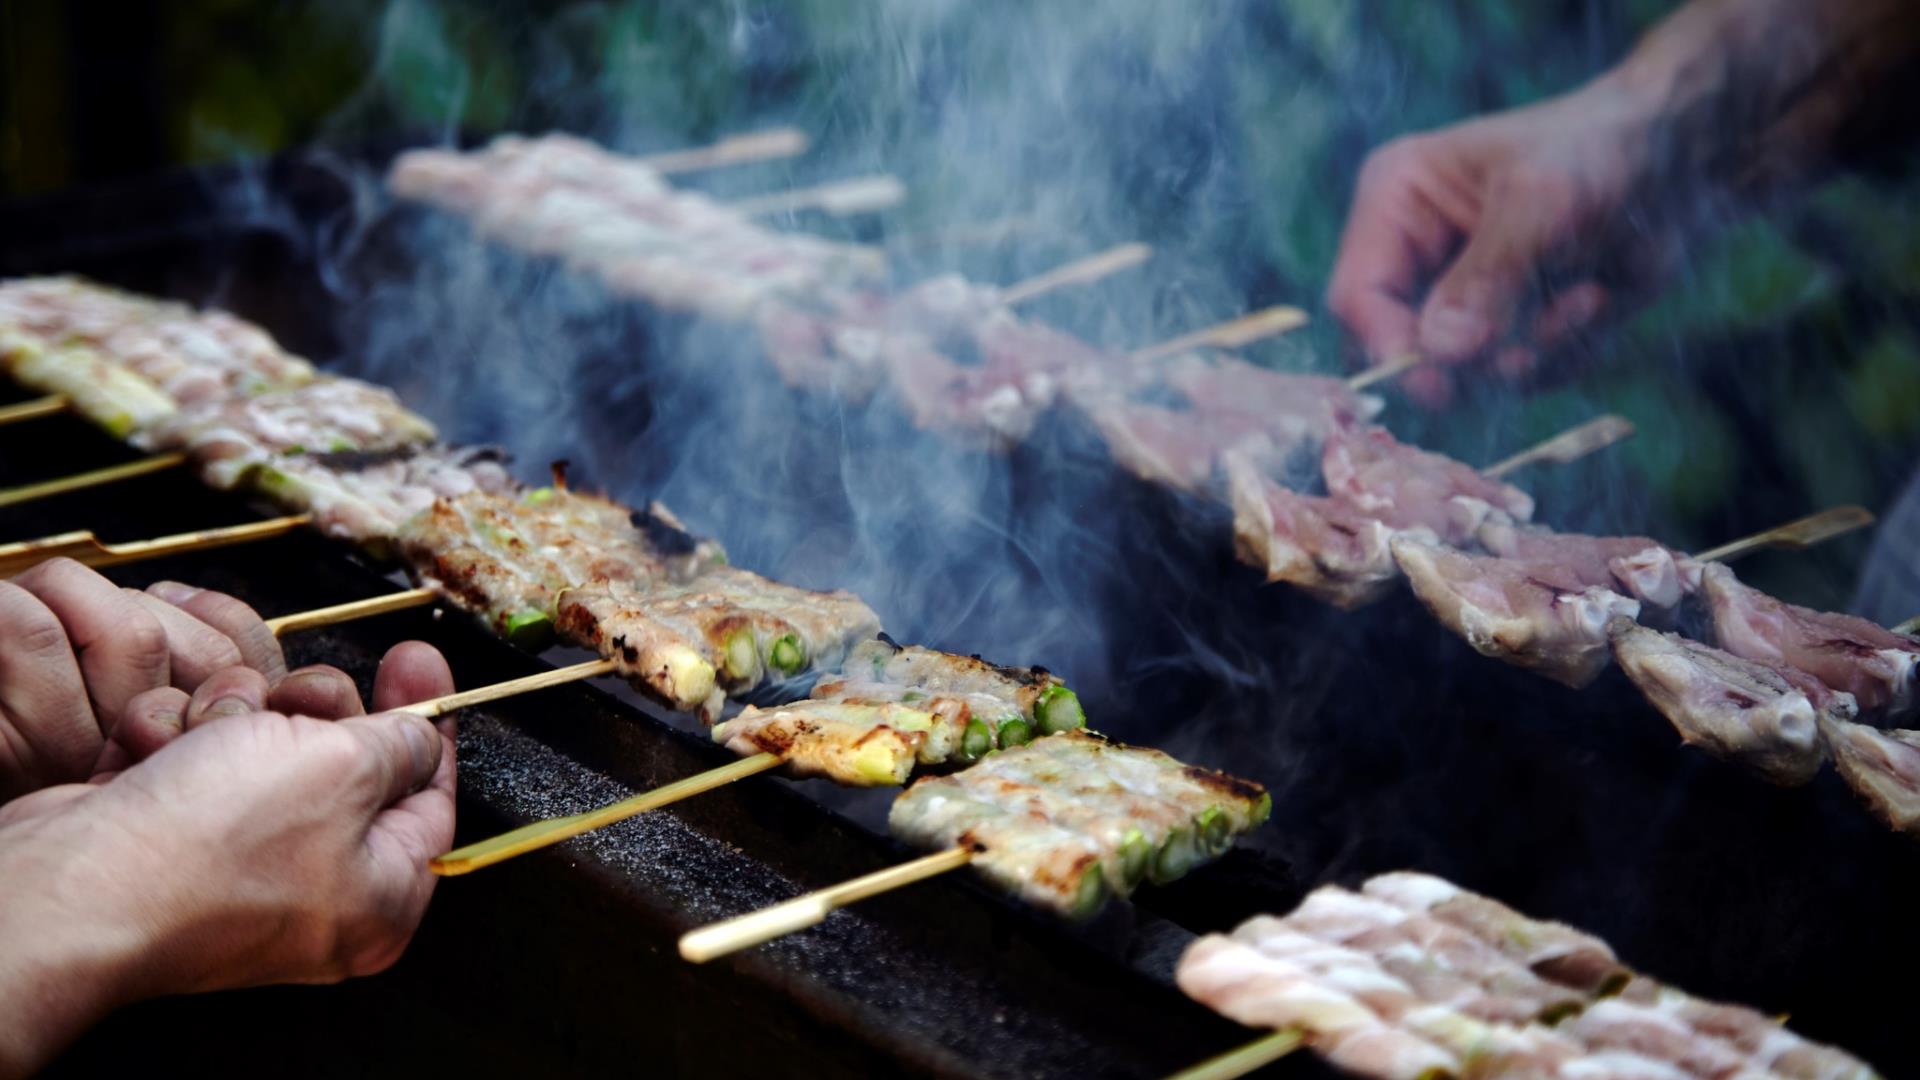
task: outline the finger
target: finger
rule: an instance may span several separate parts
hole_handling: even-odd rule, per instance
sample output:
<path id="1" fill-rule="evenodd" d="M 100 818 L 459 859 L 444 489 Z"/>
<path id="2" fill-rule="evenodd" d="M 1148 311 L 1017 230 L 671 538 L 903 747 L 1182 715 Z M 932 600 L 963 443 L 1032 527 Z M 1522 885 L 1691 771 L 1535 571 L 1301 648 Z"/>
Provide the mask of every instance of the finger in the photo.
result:
<path id="1" fill-rule="evenodd" d="M 387 807 L 424 788 L 432 781 L 443 760 L 443 740 L 438 731 L 425 719 L 405 713 L 384 713 L 365 717 L 349 717 L 338 722 L 338 727 L 350 733 L 359 742 L 365 768 L 359 772 L 360 792 L 370 810 Z"/>
<path id="2" fill-rule="evenodd" d="M 1420 314 L 1419 341 L 1422 352 L 1435 359 L 1457 362 L 1477 356 L 1509 334 L 1533 277 L 1552 249 L 1562 221 L 1571 210 L 1554 198 L 1546 181 L 1511 181 L 1489 199 L 1482 219 L 1458 257 L 1435 284 Z"/>
<path id="3" fill-rule="evenodd" d="M 3 726 L 9 737 L 0 738 L 0 799 L 14 789 L 83 778 L 97 759 L 101 745 L 100 724 L 89 701 L 79 666 L 61 621 L 38 597 L 9 581 L 0 581 L 0 710 L 13 724 Z"/>
<path id="4" fill-rule="evenodd" d="M 1362 170 L 1343 233 L 1328 291 L 1328 307 L 1361 342 L 1371 361 L 1378 363 L 1412 352 L 1416 344 L 1418 319 L 1413 302 L 1429 272 L 1443 260 L 1459 239 L 1453 215 L 1426 194 L 1433 166 L 1430 159 L 1439 144 L 1430 139 L 1411 139 L 1390 144 L 1371 156 Z"/>
<path id="5" fill-rule="evenodd" d="M 236 665 L 212 674 L 194 690 L 185 714 L 184 728 L 190 731 L 204 724 L 223 719 L 265 711 L 269 689 L 265 676 L 252 668 Z"/>
<path id="6" fill-rule="evenodd" d="M 118 721 L 127 702 L 141 692 L 168 684 L 170 672 L 168 638 L 158 619 L 106 578 L 72 560 L 59 557 L 40 564 L 14 578 L 14 583 L 37 596 L 59 619 L 79 662 L 79 667 L 100 722 L 101 735 Z"/>
<path id="7" fill-rule="evenodd" d="M 374 824 L 375 831 L 394 842 L 408 866 L 425 872 L 427 861 L 451 849 L 455 823 L 455 787 L 456 765 L 451 720 L 439 726 L 441 759 L 432 779 L 424 789 L 400 800 L 381 814 Z"/>
<path id="8" fill-rule="evenodd" d="M 1598 320 L 1605 312 L 1611 299 L 1609 290 L 1595 280 L 1585 280 L 1572 285 L 1558 293 L 1535 319 L 1532 336 L 1535 344 L 1541 349 L 1551 349 Z"/>
<path id="9" fill-rule="evenodd" d="M 111 732 L 109 743 L 95 772 L 121 769 L 145 759 L 179 736 L 185 730 L 187 713 L 191 700 L 190 695 L 175 687 L 167 686 L 148 691 L 130 701 L 120 721 Z"/>
<path id="10" fill-rule="evenodd" d="M 148 588 L 150 594 L 188 613 L 227 637 L 239 650 L 244 664 L 264 674 L 270 685 L 277 685 L 288 671 L 281 645 L 265 622 L 250 606 L 231 596 L 213 590 L 199 589 L 179 582 L 161 581 Z"/>
<path id="11" fill-rule="evenodd" d="M 309 716 L 329 721 L 365 714 L 357 683 L 342 670 L 326 665 L 315 665 L 294 671 L 272 689 L 268 700 L 270 710 L 291 715 Z"/>
<path id="12" fill-rule="evenodd" d="M 242 665 L 244 658 L 235 643 L 224 634 L 181 609 L 147 593 L 129 589 L 125 594 L 157 621 L 164 631 L 170 655 L 172 685 L 190 693 L 215 672 Z"/>
<path id="13" fill-rule="evenodd" d="M 1523 345 L 1509 345 L 1503 347 L 1496 353 L 1494 365 L 1496 371 L 1505 378 L 1516 381 L 1530 377 L 1537 368 L 1538 355 L 1535 350 Z"/>
<path id="14" fill-rule="evenodd" d="M 375 677 L 373 700 L 375 710 L 388 710 L 453 693 L 455 688 L 450 669 L 441 653 L 429 644 L 417 640 L 396 644 L 383 657 Z"/>

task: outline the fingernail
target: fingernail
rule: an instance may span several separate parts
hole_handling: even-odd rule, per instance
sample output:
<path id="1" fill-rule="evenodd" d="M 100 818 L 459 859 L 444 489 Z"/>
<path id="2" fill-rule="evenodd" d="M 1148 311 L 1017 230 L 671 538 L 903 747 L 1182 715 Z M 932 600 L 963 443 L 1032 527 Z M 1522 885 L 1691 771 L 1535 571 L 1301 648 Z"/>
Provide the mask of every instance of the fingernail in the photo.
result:
<path id="1" fill-rule="evenodd" d="M 1429 351 L 1449 356 L 1459 356 L 1476 351 L 1489 335 L 1488 322 L 1482 315 L 1470 309 L 1454 306 L 1442 306 L 1429 311 L 1422 320 L 1420 330 L 1423 343 Z"/>
<path id="2" fill-rule="evenodd" d="M 260 710 L 258 704 L 236 696 L 227 696 L 217 700 L 204 711 L 203 716 L 209 719 L 216 719 L 246 715 Z"/>
<path id="3" fill-rule="evenodd" d="M 431 779 L 433 756 L 438 735 L 429 722 L 418 718 L 410 718 L 403 726 L 404 736 L 407 742 L 413 766 L 413 773 L 416 780 L 415 789 L 422 787 Z"/>
<path id="4" fill-rule="evenodd" d="M 177 606 L 184 604 L 201 590 L 183 583 L 174 581 L 160 581 L 149 586 L 149 593 L 169 604 Z"/>

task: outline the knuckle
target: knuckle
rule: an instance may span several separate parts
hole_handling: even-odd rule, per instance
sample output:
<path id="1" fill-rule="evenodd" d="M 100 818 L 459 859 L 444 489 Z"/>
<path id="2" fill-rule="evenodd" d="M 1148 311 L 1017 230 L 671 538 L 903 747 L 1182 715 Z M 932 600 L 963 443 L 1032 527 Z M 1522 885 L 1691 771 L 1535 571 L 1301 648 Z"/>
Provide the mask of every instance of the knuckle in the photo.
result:
<path id="1" fill-rule="evenodd" d="M 0 618 L 4 618 L 7 637 L 17 642 L 17 647 L 22 653 L 32 656 L 45 656 L 69 651 L 70 646 L 63 626 L 50 610 L 28 591 L 11 583 L 0 582 Z"/>
<path id="2" fill-rule="evenodd" d="M 127 610 L 123 614 L 123 622 L 117 632 L 120 647 L 129 661 L 142 667 L 154 667 L 166 662 L 170 652 L 169 640 L 164 625 L 149 612 L 129 602 Z"/>

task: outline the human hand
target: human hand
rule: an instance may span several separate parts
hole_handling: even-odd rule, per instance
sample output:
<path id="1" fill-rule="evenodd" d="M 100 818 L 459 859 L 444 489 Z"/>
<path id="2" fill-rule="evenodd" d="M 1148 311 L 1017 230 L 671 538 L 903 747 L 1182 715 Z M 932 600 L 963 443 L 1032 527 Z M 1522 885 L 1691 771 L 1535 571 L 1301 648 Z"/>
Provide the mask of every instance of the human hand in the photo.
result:
<path id="1" fill-rule="evenodd" d="M 0 584 L 0 801 L 49 784 L 84 779 L 100 768 L 108 734 L 129 717 L 129 708 L 150 690 L 170 686 L 189 694 L 216 672 L 245 664 L 270 686 L 287 676 L 279 645 L 256 612 L 232 597 L 165 581 L 144 593 L 118 587 L 101 575 L 69 559 L 52 559 Z"/>
<path id="2" fill-rule="evenodd" d="M 1483 364 L 1512 379 L 1531 376 L 1549 352 L 1660 277 L 1671 253 L 1671 239 L 1640 213 L 1649 175 L 1651 109 L 1628 91 L 1603 80 L 1571 95 L 1388 143 L 1373 154 L 1361 171 L 1327 301 L 1376 364 L 1412 354 L 1430 361 L 1401 378 L 1408 393 L 1432 408 L 1451 401 L 1455 372 L 1464 364 Z"/>
<path id="3" fill-rule="evenodd" d="M 279 982 L 328 982 L 385 969 L 401 954 L 422 914 L 435 882 L 426 864 L 452 842 L 454 759 L 449 733 L 408 714 L 352 715 L 336 722 L 259 711 L 235 717 L 189 717 L 181 734 L 107 782 L 49 787 L 0 807 L 0 1008 L 16 1021 L 0 1031 L 0 1077 L 27 1072 L 117 1005 L 150 996 Z M 453 682 L 437 652 L 417 642 L 390 652 L 374 688 L 376 709 L 450 692 Z M 328 693 L 329 676 L 309 680 L 305 693 Z"/>

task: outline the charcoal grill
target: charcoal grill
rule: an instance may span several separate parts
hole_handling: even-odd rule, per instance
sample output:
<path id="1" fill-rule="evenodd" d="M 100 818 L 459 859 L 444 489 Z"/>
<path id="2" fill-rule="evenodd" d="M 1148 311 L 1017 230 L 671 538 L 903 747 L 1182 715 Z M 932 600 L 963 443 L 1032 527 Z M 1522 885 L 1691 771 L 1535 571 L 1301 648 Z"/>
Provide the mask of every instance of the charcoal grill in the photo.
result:
<path id="1" fill-rule="evenodd" d="M 1128 525 L 1072 580 L 1037 580 L 1027 605 L 892 629 L 937 647 L 996 652 L 991 627 L 1031 621 L 1062 601 L 1080 604 L 1119 631 L 1030 658 L 1065 670 L 1100 729 L 1267 782 L 1275 794 L 1274 820 L 1228 858 L 1080 927 L 1063 927 L 956 874 L 838 913 L 819 928 L 711 966 L 686 966 L 673 952 L 679 931 L 902 859 L 881 825 L 888 796 L 762 777 L 442 885 L 413 949 L 391 973 L 331 989 L 280 988 L 153 1003 L 126 1010 L 83 1040 L 53 1071 L 73 1075 L 137 1066 L 242 1073 L 417 1075 L 422 1069 L 475 1074 L 1158 1076 L 1241 1042 L 1247 1034 L 1180 996 L 1169 983 L 1173 960 L 1190 936 L 1293 904 L 1313 884 L 1413 866 L 1605 935 L 1633 965 L 1697 991 L 1792 1014 L 1798 1031 L 1846 1046 L 1900 1076 L 1920 1057 L 1901 1035 L 1904 1001 L 1880 992 L 1920 957 L 1920 929 L 1904 912 L 1920 881 L 1920 857 L 1857 810 L 1830 770 L 1805 790 L 1775 791 L 1718 762 L 1678 749 L 1670 729 L 1614 672 L 1579 694 L 1483 660 L 1443 633 L 1405 596 L 1350 616 L 1269 587 L 1232 561 L 1221 514 L 1084 461 L 1082 434 L 1064 423 L 1014 452 L 1004 469 L 1014 503 L 1047 515 L 1094 514 Z M 339 170 L 285 158 L 243 179 L 273 195 L 274 215 L 235 212 L 233 172 L 189 172 L 5 209 L 0 273 L 73 271 L 171 296 L 219 300 L 321 360 L 352 338 L 355 313 L 315 260 L 347 206 Z M 731 760 L 686 725 L 601 686 L 572 686 L 471 711 L 460 729 L 460 841 L 611 800 Z M 586 441 L 626 434 L 632 471 L 601 477 L 631 503 L 664 478 L 716 502 L 758 497 L 765 515 L 729 515 L 722 538 L 743 563 L 779 575 L 781 542 L 797 529 L 845 530 L 832 478 L 804 475 L 776 495 L 725 490 L 646 441 L 647 391 L 621 381 L 580 421 Z M 385 592 L 381 571 L 314 537 L 299 537 L 113 570 L 129 585 L 171 576 L 231 592 L 271 615 Z M 111 541 L 250 519 L 256 511 L 175 473 L 0 513 L 5 539 L 87 526 Z M 421 636 L 442 647 L 464 687 L 543 666 L 457 617 L 411 611 L 290 637 L 292 663 L 334 662 L 367 684 L 377 657 L 392 641 Z M 0 430 L 0 486 L 126 458 L 127 451 L 70 417 Z M 802 393 L 790 453 L 837 461 L 848 435 L 841 405 Z M 881 419 L 861 431 L 878 469 L 949 458 L 954 449 Z M 673 320 L 619 308 L 624 371 L 695 330 Z M 373 243 L 355 273 L 391 273 L 395 251 Z M 1325 1075 L 1303 1055 L 1273 1066 L 1273 1075 Z M 1006 551 L 1038 540 L 1014 520 Z M 710 504 L 679 507 L 699 529 Z"/>

